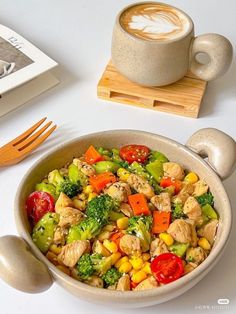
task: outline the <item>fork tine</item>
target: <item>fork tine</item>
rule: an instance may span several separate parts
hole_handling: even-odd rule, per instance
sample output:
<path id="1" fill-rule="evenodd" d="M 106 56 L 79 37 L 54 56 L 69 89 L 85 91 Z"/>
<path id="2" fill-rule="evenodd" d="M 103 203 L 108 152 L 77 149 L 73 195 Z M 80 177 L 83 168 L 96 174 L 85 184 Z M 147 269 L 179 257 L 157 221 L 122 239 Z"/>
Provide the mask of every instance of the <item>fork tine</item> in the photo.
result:
<path id="1" fill-rule="evenodd" d="M 46 116 L 45 118 L 43 118 L 35 124 L 30 128 L 14 139 L 8 144 L 10 144 L 14 145 L 13 146 L 18 144 L 24 140 L 34 132 L 47 118 Z"/>
<path id="2" fill-rule="evenodd" d="M 24 155 L 29 153 L 33 150 L 35 149 L 50 136 L 52 132 L 56 129 L 57 125 L 56 125 L 51 128 L 45 133 L 41 136 L 39 137 L 33 142 L 25 148 L 21 150 L 21 153 L 24 153 Z"/>
<path id="3" fill-rule="evenodd" d="M 31 136 L 26 138 L 26 139 L 22 141 L 18 144 L 14 145 L 19 151 L 23 150 L 25 148 L 33 142 L 52 124 L 52 121 L 51 121 L 49 122 L 44 126 L 36 132 Z"/>

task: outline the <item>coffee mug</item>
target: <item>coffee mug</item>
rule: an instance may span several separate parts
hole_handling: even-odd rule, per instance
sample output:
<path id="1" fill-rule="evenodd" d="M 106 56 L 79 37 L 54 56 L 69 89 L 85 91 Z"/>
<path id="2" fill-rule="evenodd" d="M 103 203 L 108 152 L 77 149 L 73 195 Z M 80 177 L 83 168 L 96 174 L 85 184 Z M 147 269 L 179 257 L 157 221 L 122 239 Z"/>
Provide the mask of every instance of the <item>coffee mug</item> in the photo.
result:
<path id="1" fill-rule="evenodd" d="M 206 34 L 194 37 L 194 25 L 192 19 L 184 12 L 172 6 L 163 3 L 153 2 L 143 2 L 133 4 L 125 8 L 118 14 L 113 31 L 112 46 L 112 62 L 119 72 L 132 81 L 145 86 L 161 86 L 170 84 L 177 81 L 186 75 L 189 70 L 199 78 L 208 81 L 215 79 L 224 74 L 228 69 L 232 61 L 233 49 L 231 44 L 228 39 L 218 34 Z M 197 59 L 198 53 L 204 53 L 208 55 L 210 61 L 206 64 L 200 63 Z"/>

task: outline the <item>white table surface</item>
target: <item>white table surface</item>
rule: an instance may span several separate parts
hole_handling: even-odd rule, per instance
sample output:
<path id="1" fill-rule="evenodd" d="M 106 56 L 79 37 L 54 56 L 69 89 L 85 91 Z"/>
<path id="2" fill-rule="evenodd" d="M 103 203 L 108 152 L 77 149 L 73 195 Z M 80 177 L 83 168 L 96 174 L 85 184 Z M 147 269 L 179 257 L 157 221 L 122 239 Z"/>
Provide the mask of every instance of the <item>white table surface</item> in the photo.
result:
<path id="1" fill-rule="evenodd" d="M 55 145 L 69 139 L 92 132 L 111 129 L 133 128 L 158 133 L 184 143 L 193 132 L 203 127 L 216 127 L 236 138 L 236 87 L 236 65 L 235 58 L 229 72 L 223 77 L 209 84 L 202 106 L 199 119 L 191 119 L 99 100 L 96 96 L 96 85 L 110 56 L 110 45 L 112 29 L 115 17 L 120 9 L 132 1 L 122 0 L 49 0 L 28 0 L 18 1 L 0 0 L 0 22 L 20 33 L 60 63 L 60 68 L 56 71 L 62 80 L 60 85 L 17 110 L 0 119 L 0 146 L 30 126 L 42 117 L 47 116 L 58 124 L 59 128 L 49 140 L 26 160 L 18 165 L 0 170 L 0 202 L 1 206 L 0 227 L 0 235 L 16 234 L 13 211 L 13 199 L 18 185 L 26 170 L 43 154 Z M 164 304 L 144 309 L 128 310 L 119 310 L 86 303 L 73 297 L 56 285 L 44 293 L 32 295 L 16 291 L 0 280 L 0 301 L 2 314 L 75 313 L 101 313 L 105 314 L 126 313 L 226 313 L 236 313 L 236 296 L 235 291 L 236 269 L 236 252 L 235 248 L 236 226 L 234 221 L 231 239 L 223 257 L 214 269 L 196 286 L 180 297 Z M 203 0 L 199 1 L 189 0 L 169 0 L 168 2 L 186 11 L 194 19 L 196 33 L 217 32 L 227 36 L 235 47 L 236 39 L 236 2 L 232 0 Z M 224 184 L 235 211 L 236 196 L 235 189 L 236 171 Z M 218 298 L 228 298 L 230 302 L 229 307 L 222 310 L 216 308 Z M 209 306 L 208 310 L 203 308 Z"/>

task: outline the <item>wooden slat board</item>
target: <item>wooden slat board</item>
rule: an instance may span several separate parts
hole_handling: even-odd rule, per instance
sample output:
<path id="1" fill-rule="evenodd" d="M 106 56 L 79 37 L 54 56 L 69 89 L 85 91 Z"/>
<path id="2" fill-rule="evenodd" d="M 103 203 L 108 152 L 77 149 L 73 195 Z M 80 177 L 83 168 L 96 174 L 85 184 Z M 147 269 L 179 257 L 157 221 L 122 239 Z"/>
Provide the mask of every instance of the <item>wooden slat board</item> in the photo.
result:
<path id="1" fill-rule="evenodd" d="M 98 97 L 107 100 L 151 109 L 190 117 L 197 118 L 200 109 L 202 98 L 206 89 L 207 82 L 199 79 L 189 72 L 184 78 L 173 84 L 161 87 L 144 87 L 130 81 L 120 74 L 110 62 L 106 68 L 97 86 L 97 93 Z"/>

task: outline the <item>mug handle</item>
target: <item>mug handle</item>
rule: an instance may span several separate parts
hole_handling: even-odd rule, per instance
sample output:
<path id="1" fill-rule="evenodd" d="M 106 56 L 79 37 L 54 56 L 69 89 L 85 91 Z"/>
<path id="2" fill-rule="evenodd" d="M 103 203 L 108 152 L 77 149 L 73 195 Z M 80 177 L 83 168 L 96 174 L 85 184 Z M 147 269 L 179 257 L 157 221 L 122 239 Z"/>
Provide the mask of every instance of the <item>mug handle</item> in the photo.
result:
<path id="1" fill-rule="evenodd" d="M 186 146 L 204 158 L 208 158 L 208 163 L 219 176 L 223 180 L 227 178 L 232 174 L 236 167 L 236 143 L 234 139 L 225 133 L 217 129 L 213 128 L 204 128 L 194 133 L 187 141 Z"/>
<path id="2" fill-rule="evenodd" d="M 39 293 L 49 289 L 53 282 L 52 278 L 46 265 L 37 259 L 32 253 L 28 245 L 22 238 L 15 236 L 8 235 L 6 236 L 0 237 L 0 278 L 4 280 L 8 284 L 18 290 L 29 293 Z"/>
<path id="3" fill-rule="evenodd" d="M 193 39 L 192 45 L 190 53 L 190 71 L 198 77 L 203 80 L 208 81 L 215 79 L 224 74 L 229 68 L 232 61 L 233 53 L 233 49 L 232 45 L 228 39 L 221 35 L 212 33 L 201 35 Z M 209 56 L 210 60 L 207 64 L 203 64 L 197 61 L 196 56 L 200 53 L 205 53 Z"/>

